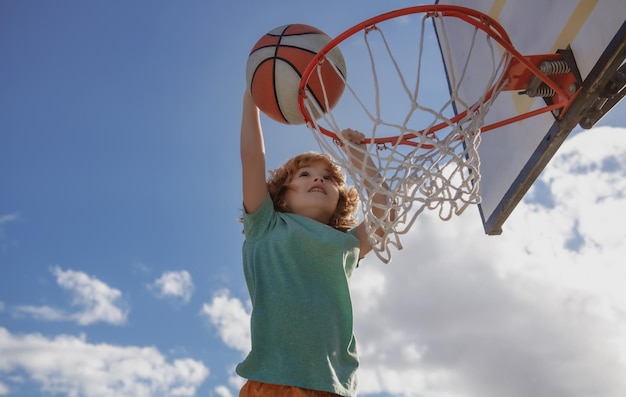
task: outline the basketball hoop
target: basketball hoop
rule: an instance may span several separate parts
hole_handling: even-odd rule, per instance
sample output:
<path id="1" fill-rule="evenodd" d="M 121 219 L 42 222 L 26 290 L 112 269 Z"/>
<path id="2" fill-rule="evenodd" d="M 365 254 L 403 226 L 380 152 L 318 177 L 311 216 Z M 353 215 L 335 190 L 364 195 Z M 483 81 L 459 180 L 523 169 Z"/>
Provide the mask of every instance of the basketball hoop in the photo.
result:
<path id="1" fill-rule="evenodd" d="M 555 54 L 543 56 L 523 56 L 516 50 L 503 27 L 489 16 L 472 9 L 457 6 L 429 5 L 411 7 L 385 13 L 358 24 L 342 33 L 328 43 L 309 64 L 300 81 L 298 104 L 305 121 L 323 150 L 331 155 L 349 174 L 361 196 L 364 222 L 377 256 L 386 263 L 391 259 L 390 247 L 401 248 L 400 236 L 407 233 L 424 209 L 435 210 L 443 221 L 460 214 L 469 206 L 480 202 L 480 159 L 477 151 L 481 133 L 524 118 L 547 112 L 566 109 L 574 95 L 564 88 L 571 84 L 571 73 L 559 73 L 559 79 L 551 78 L 539 65 L 546 57 L 556 61 Z M 324 92 L 325 111 L 306 99 L 309 94 L 306 84 L 313 75 L 324 84 L 320 66 L 330 61 L 326 56 L 330 51 L 354 39 L 355 45 L 342 48 L 350 76 L 357 75 L 353 85 L 342 71 L 336 70 L 347 88 L 335 109 L 329 105 Z M 486 125 L 484 117 L 502 90 L 527 90 L 532 79 L 550 94 L 550 102 L 544 107 L 510 119 Z M 456 70 L 447 69 L 447 80 L 443 84 L 449 87 L 449 93 L 436 92 L 427 88 L 431 78 L 425 59 L 443 60 L 444 68 L 453 51 L 459 56 L 458 42 L 462 42 L 463 66 Z M 421 23 L 410 31 L 414 46 L 396 48 L 386 32 L 397 38 L 396 30 L 402 23 L 392 24 L 388 21 L 414 18 L 421 14 Z M 374 181 L 364 169 L 353 167 L 340 145 L 350 145 L 351 150 L 362 150 L 372 159 L 381 172 Z M 395 217 L 380 220 L 371 213 L 374 193 L 389 197 L 385 212 L 395 211 Z M 362 148 L 342 139 L 340 132 L 346 128 L 358 129 L 366 135 L 366 146 Z M 461 83 L 469 78 L 480 79 L 480 92 L 460 93 Z M 435 31 L 441 51 L 433 55 L 426 45 L 431 29 Z M 467 26 L 467 35 L 449 37 L 447 27 L 452 24 Z M 472 55 L 480 45 L 491 57 L 478 59 Z M 350 64 L 350 53 L 356 53 L 358 47 L 362 50 L 355 63 Z M 392 73 L 380 73 L 385 66 Z M 318 120 L 310 115 L 322 115 Z"/>

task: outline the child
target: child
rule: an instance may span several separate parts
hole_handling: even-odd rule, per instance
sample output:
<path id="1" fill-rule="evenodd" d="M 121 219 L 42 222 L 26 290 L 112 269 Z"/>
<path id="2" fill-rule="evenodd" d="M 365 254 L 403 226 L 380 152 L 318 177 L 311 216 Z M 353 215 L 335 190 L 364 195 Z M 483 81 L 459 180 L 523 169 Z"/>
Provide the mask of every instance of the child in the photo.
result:
<path id="1" fill-rule="evenodd" d="M 270 180 L 266 181 L 264 145 L 258 110 L 248 92 L 244 95 L 240 145 L 242 166 L 245 241 L 243 248 L 244 273 L 253 307 L 251 322 L 252 351 L 237 367 L 237 373 L 248 380 L 240 392 L 240 397 L 265 396 L 356 396 L 357 349 L 353 331 L 353 317 L 348 281 L 360 258 L 372 249 L 363 224 L 356 226 L 355 214 L 358 204 L 358 194 L 353 187 L 346 186 L 344 173 L 327 155 L 311 152 L 294 157 L 282 167 L 270 173 Z M 356 167 L 368 160 L 368 172 L 376 172 L 371 161 L 364 158 L 363 151 L 346 149 Z M 354 130 L 345 130 L 343 138 L 360 146 L 364 135 Z"/>

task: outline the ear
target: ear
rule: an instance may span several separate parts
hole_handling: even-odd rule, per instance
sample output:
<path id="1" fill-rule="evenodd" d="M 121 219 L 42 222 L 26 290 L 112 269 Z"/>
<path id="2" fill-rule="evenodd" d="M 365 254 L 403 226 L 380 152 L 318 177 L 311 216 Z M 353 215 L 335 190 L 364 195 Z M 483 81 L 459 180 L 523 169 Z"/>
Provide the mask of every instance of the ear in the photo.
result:
<path id="1" fill-rule="evenodd" d="M 288 207 L 285 200 L 280 200 L 278 203 L 278 207 L 282 210 L 288 210 Z"/>

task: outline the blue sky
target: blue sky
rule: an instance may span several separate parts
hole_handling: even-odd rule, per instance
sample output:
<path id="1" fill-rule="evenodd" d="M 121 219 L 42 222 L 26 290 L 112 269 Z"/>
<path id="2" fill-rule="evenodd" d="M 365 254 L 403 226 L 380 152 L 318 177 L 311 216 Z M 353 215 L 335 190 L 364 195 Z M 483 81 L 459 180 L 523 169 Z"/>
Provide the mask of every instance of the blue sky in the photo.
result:
<path id="1" fill-rule="evenodd" d="M 247 54 L 260 35 L 273 27 L 292 22 L 310 23 L 333 35 L 368 17 L 413 3 L 406 1 L 228 1 L 5 1 L 0 2 L 0 313 L 0 396 L 236 396 L 241 381 L 232 372 L 247 350 L 248 299 L 241 268 L 241 196 L 238 139 Z M 606 226 L 626 221 L 623 209 L 626 204 L 626 119 L 623 102 L 591 131 L 576 130 L 509 221 L 501 238 L 485 237 L 475 208 L 449 223 L 427 216 L 420 219 L 390 266 L 368 258 L 354 279 L 356 330 L 362 354 L 361 394 L 371 396 L 503 396 L 587 396 L 586 389 L 604 397 L 625 393 L 626 297 L 618 280 L 623 280 L 624 232 Z M 287 127 L 264 119 L 269 168 L 276 166 L 293 154 L 318 148 L 305 127 Z"/>

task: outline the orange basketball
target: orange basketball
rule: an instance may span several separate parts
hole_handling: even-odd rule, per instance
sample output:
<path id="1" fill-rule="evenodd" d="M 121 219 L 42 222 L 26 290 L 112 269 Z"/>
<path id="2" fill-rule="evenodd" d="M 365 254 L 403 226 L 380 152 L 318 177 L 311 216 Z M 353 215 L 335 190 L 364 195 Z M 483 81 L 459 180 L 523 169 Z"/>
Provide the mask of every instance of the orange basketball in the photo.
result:
<path id="1" fill-rule="evenodd" d="M 302 74 L 312 59 L 331 39 L 328 35 L 314 27 L 301 24 L 291 24 L 278 27 L 265 34 L 254 46 L 248 58 L 246 73 L 248 88 L 255 103 L 263 113 L 274 120 L 287 124 L 301 124 L 305 122 L 298 105 L 298 90 Z M 339 49 L 335 48 L 325 55 L 326 60 L 320 64 L 321 82 L 317 70 L 312 73 L 307 86 L 308 91 L 307 100 L 312 102 L 310 116 L 317 118 L 337 104 L 345 86 L 346 68 L 344 59 Z"/>

